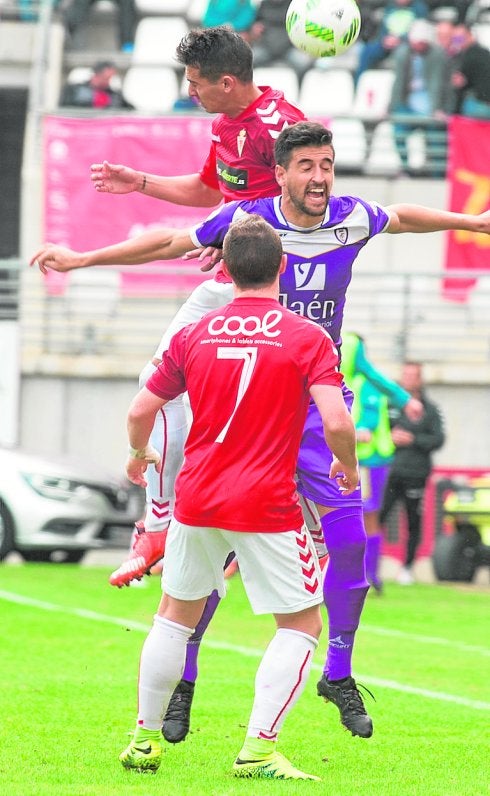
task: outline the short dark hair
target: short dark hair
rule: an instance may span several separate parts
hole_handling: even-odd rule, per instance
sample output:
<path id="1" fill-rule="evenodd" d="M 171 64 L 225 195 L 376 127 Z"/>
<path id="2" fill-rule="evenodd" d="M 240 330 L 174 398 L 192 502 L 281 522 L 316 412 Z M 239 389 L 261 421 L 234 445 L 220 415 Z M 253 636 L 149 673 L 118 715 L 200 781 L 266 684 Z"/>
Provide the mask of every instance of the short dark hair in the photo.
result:
<path id="1" fill-rule="evenodd" d="M 251 83 L 253 79 L 253 54 L 250 45 L 237 33 L 227 26 L 219 26 L 200 30 L 192 30 L 182 38 L 178 46 L 176 52 L 177 61 L 184 66 L 198 68 L 202 77 L 212 82 L 216 82 L 225 74 L 232 75 L 244 83 Z"/>
<path id="2" fill-rule="evenodd" d="M 276 163 L 287 168 L 291 159 L 293 150 L 299 147 L 312 146 L 319 147 L 325 145 L 329 145 L 333 148 L 332 140 L 333 140 L 332 132 L 320 123 L 308 121 L 302 121 L 284 128 L 276 140 L 274 150 Z"/>
<path id="3" fill-rule="evenodd" d="M 244 289 L 272 284 L 277 277 L 283 253 L 281 241 L 279 235 L 270 224 L 257 214 L 250 214 L 238 220 L 231 225 L 225 236 L 223 244 L 223 257 L 233 281 L 239 288 Z"/>
<path id="4" fill-rule="evenodd" d="M 108 69 L 117 69 L 115 62 L 110 60 L 100 60 L 95 63 L 92 68 L 93 74 L 98 74 Z"/>

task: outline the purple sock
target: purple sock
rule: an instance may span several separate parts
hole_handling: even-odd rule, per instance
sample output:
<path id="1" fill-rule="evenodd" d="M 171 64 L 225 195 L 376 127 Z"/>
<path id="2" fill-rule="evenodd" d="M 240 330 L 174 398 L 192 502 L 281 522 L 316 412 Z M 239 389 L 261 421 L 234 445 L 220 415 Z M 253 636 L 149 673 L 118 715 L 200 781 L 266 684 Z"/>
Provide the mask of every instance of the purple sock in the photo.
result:
<path id="1" fill-rule="evenodd" d="M 185 665 L 182 679 L 195 684 L 198 674 L 197 660 L 203 635 L 209 624 L 215 612 L 220 601 L 217 591 L 215 589 L 209 596 L 205 605 L 203 613 L 199 621 L 193 634 L 187 643 Z M 224 569 L 226 569 L 236 555 L 231 552 L 227 557 L 225 562 Z"/>
<path id="2" fill-rule="evenodd" d="M 203 635 L 209 624 L 215 612 L 220 601 L 217 591 L 215 589 L 209 596 L 206 602 L 203 613 L 199 621 L 193 634 L 187 642 L 185 665 L 182 679 L 193 683 L 197 680 L 198 671 L 197 660 Z"/>
<path id="3" fill-rule="evenodd" d="M 358 626 L 364 602 L 369 586 L 366 580 L 364 562 L 366 539 L 361 507 L 348 506 L 328 513 L 321 520 L 326 545 L 330 556 L 323 587 L 324 599 L 329 619 L 329 645 L 323 673 L 331 680 L 339 680 L 351 675 L 351 661 L 355 632 Z"/>
<path id="4" fill-rule="evenodd" d="M 378 573 L 378 569 L 381 547 L 382 538 L 381 534 L 375 534 L 377 535 L 367 536 L 365 559 L 366 577 L 369 583 L 373 585 L 381 583 Z"/>

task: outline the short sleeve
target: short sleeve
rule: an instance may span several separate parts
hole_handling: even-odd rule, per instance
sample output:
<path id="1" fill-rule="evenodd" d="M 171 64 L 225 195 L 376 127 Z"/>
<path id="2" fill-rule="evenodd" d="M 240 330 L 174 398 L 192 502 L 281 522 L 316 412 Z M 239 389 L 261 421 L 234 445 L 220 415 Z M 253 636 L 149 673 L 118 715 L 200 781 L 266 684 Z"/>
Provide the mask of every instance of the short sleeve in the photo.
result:
<path id="1" fill-rule="evenodd" d="M 207 157 L 199 173 L 201 181 L 207 186 L 216 190 L 220 190 L 217 174 L 216 157 L 215 145 L 212 143 Z"/>
<path id="2" fill-rule="evenodd" d="M 153 374 L 148 380 L 145 385 L 148 390 L 164 400 L 171 400 L 186 391 L 185 374 L 185 363 L 186 343 L 188 332 L 191 326 L 186 326 L 174 335 L 171 340 L 168 350 L 163 353 L 162 361 Z"/>

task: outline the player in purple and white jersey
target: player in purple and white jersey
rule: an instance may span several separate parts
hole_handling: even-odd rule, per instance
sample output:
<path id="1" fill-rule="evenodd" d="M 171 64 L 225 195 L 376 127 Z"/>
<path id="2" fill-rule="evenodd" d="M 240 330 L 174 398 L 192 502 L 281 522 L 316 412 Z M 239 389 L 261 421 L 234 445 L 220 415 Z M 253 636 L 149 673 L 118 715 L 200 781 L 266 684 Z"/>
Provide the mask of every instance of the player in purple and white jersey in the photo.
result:
<path id="1" fill-rule="evenodd" d="M 226 231 L 233 222 L 252 212 L 259 214 L 279 232 L 284 251 L 288 256 L 288 266 L 280 281 L 280 298 L 282 303 L 293 311 L 309 318 L 325 328 L 336 342 L 340 344 L 340 333 L 347 288 L 351 280 L 353 263 L 360 251 L 372 237 L 386 230 L 390 217 L 388 211 L 375 203 L 348 196 L 339 197 L 329 196 L 327 207 L 321 218 L 314 226 L 302 227 L 289 222 L 283 212 L 285 199 L 284 193 L 277 196 L 242 202 L 230 202 L 211 214 L 207 219 L 190 230 L 190 237 L 196 247 L 220 245 Z M 294 125 L 291 129 L 297 134 L 297 127 L 311 127 L 312 123 Z M 322 204 L 326 203 L 322 192 Z M 277 140 L 276 151 L 281 142 Z"/>
<path id="2" fill-rule="evenodd" d="M 49 268 L 60 271 L 95 265 L 134 264 L 174 258 L 199 245 L 220 245 L 230 224 L 245 213 L 258 212 L 280 233 L 288 263 L 281 287 L 282 303 L 325 326 L 337 344 L 340 337 L 345 292 L 351 280 L 353 263 L 363 246 L 376 234 L 422 233 L 454 229 L 490 234 L 490 211 L 478 215 L 457 213 L 410 204 L 398 204 L 385 207 L 356 198 L 331 196 L 334 173 L 334 152 L 331 133 L 319 123 L 300 122 L 282 131 L 276 142 L 276 176 L 281 189 L 281 197 L 228 204 L 213 213 L 206 221 L 189 230 L 164 229 L 151 231 L 137 238 L 87 253 L 77 253 L 63 247 L 46 245 L 31 258 L 44 271 Z M 324 595 L 329 617 L 329 644 L 325 672 L 318 685 L 319 694 L 336 704 L 340 711 L 342 723 L 355 735 L 369 737 L 372 733 L 372 724 L 351 674 L 352 648 L 368 586 L 364 568 L 365 537 L 360 489 L 346 498 L 327 477 L 331 455 L 322 438 L 321 420 L 312 403 L 307 420 L 298 464 L 299 492 L 317 503 L 330 559 L 325 578 Z M 345 392 L 346 401 L 351 400 L 351 393 Z"/>

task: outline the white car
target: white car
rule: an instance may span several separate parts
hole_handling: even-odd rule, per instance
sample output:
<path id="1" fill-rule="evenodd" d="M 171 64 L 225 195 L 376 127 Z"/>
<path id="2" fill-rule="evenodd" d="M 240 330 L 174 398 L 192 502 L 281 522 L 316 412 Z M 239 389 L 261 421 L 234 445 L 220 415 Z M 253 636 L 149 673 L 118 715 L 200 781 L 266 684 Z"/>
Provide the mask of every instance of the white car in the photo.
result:
<path id="1" fill-rule="evenodd" d="M 128 548 L 134 523 L 143 513 L 144 492 L 127 481 L 97 470 L 92 464 L 78 465 L 60 458 L 32 455 L 19 450 L 0 449 L 0 561 L 12 551 L 17 551 L 28 561 L 48 561 L 79 562 L 87 550 L 115 547 Z"/>

